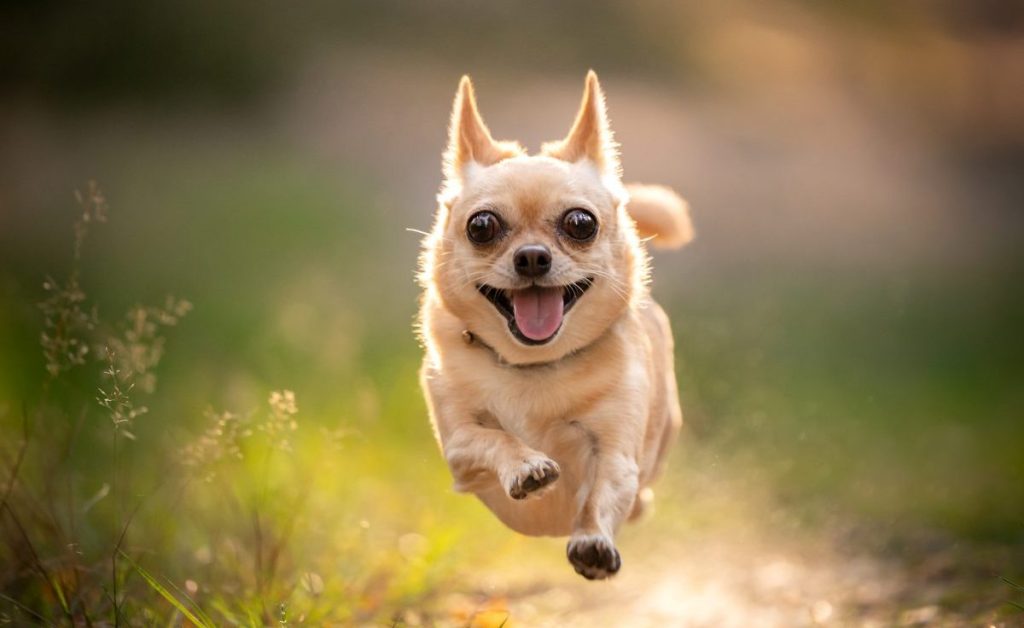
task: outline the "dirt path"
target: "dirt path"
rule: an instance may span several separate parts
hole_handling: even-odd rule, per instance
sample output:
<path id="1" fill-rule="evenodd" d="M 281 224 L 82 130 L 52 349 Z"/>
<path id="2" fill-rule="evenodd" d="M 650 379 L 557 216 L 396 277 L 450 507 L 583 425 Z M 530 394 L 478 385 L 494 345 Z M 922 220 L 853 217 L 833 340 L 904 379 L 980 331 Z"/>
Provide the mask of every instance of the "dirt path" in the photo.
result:
<path id="1" fill-rule="evenodd" d="M 555 560 L 560 543 L 550 540 L 552 564 L 536 565 L 510 564 L 507 569 L 476 574 L 470 592 L 449 595 L 440 600 L 440 613 L 428 619 L 412 614 L 406 623 L 489 627 L 506 626 L 683 626 L 687 627 L 852 625 L 863 626 L 967 625 L 1024 626 L 1024 616 L 1005 604 L 1013 592 L 999 578 L 999 572 L 1014 560 L 998 548 L 985 552 L 936 538 L 917 541 L 918 546 L 894 548 L 891 554 L 843 550 L 861 545 L 853 535 L 841 540 L 799 533 L 784 538 L 759 532 L 754 521 L 746 531 L 707 531 L 683 540 L 644 538 L 642 529 L 626 535 L 623 543 L 624 571 L 608 582 L 585 582 Z"/>

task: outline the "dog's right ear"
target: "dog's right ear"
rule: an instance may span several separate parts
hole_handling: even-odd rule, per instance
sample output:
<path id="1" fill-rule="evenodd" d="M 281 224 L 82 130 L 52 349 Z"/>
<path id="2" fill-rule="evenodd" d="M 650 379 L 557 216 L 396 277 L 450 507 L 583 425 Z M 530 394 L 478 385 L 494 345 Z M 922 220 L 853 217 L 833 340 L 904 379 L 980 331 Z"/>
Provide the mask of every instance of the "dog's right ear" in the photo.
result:
<path id="1" fill-rule="evenodd" d="M 461 184 L 464 180 L 467 168 L 474 164 L 481 166 L 489 166 L 509 157 L 524 154 L 523 148 L 514 142 L 499 142 L 494 140 L 479 113 L 476 102 L 472 83 L 469 77 L 464 75 L 461 80 L 455 97 L 450 121 L 448 146 L 444 155 L 444 173 L 447 184 Z"/>

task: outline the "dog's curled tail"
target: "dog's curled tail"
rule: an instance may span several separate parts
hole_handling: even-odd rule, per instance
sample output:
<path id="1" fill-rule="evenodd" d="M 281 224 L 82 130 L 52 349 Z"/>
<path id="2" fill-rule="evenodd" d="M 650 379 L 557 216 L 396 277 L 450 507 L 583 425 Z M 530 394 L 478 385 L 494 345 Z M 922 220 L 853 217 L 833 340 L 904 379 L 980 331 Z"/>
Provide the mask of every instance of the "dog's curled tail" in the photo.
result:
<path id="1" fill-rule="evenodd" d="M 626 189 L 630 198 L 626 208 L 636 224 L 639 235 L 643 238 L 648 239 L 658 248 L 679 248 L 691 241 L 694 237 L 694 229 L 691 221 L 687 202 L 672 190 L 664 186 L 641 184 L 627 184 Z"/>

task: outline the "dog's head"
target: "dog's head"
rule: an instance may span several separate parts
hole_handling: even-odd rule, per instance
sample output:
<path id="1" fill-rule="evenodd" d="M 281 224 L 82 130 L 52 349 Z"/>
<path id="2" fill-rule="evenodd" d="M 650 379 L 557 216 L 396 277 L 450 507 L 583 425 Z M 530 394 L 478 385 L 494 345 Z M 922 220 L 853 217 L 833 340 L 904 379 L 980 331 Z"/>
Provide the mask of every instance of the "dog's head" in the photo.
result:
<path id="1" fill-rule="evenodd" d="M 602 90 L 594 72 L 589 72 L 579 113 L 566 139 L 545 144 L 540 154 L 530 156 L 515 142 L 495 142 L 479 114 L 470 80 L 464 76 L 455 99 L 444 166 L 444 179 L 434 231 L 425 241 L 422 275 L 428 289 L 435 290 L 446 308 L 511 364 L 554 360 L 593 342 L 629 308 L 645 279 L 646 258 L 625 208 L 627 197 L 620 179 L 617 149 L 608 125 Z"/>

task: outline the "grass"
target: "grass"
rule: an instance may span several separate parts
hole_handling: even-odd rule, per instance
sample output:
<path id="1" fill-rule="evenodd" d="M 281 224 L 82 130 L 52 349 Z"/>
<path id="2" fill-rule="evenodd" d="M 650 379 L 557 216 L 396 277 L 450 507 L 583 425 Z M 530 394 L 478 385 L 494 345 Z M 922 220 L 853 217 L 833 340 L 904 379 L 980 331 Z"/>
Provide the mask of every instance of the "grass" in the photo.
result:
<path id="1" fill-rule="evenodd" d="M 430 431 L 416 382 L 419 353 L 409 326 L 416 301 L 411 274 L 416 242 L 386 216 L 364 211 L 371 185 L 345 183 L 276 152 L 199 154 L 150 151 L 98 168 L 112 173 L 110 224 L 93 223 L 77 267 L 72 219 L 27 230 L 23 242 L 3 247 L 0 377 L 3 532 L 0 613 L 14 623 L 255 625 L 294 623 L 472 622 L 475 610 L 454 614 L 447 596 L 454 592 L 481 592 L 480 574 L 564 570 L 559 541 L 521 539 L 505 530 L 473 499 L 455 495 Z M 902 540 L 934 530 L 966 548 L 998 547 L 1018 557 L 1024 544 L 1020 408 L 1019 275 L 997 269 L 947 274 L 911 269 L 891 276 L 764 267 L 755 272 L 721 273 L 679 285 L 661 273 L 656 280 L 679 336 L 679 376 L 689 429 L 660 488 L 660 514 L 645 528 L 652 541 L 627 538 L 636 547 L 692 532 L 741 526 L 739 502 L 764 505 L 768 519 L 808 531 L 842 524 L 872 531 L 861 543 L 868 550 L 914 557 Z M 39 344 L 46 273 L 65 289 L 73 276 L 84 296 L 51 302 L 51 318 L 68 311 L 75 331 L 92 342 L 89 354 L 68 358 L 68 344 Z M 185 315 L 165 292 L 186 296 L 195 307 Z M 990 563 L 1007 579 L 1020 581 L 1005 560 Z M 175 323 L 136 330 L 139 311 L 147 321 Z M 498 624 L 504 610 L 480 606 Z M 982 594 L 948 604 L 968 607 Z"/>

